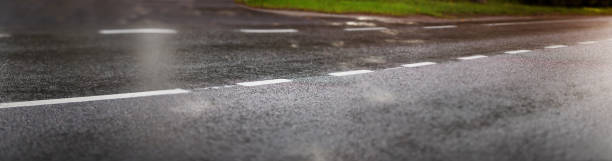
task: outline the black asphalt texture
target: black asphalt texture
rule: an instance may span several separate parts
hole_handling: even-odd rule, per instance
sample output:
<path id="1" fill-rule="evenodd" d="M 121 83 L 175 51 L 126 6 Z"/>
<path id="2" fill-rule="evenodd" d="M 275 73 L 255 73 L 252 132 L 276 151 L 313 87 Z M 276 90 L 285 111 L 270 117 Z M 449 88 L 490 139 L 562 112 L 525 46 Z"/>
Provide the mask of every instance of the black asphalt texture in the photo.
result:
<path id="1" fill-rule="evenodd" d="M 534 20 L 530 23 L 500 26 L 486 26 L 491 22 L 390 24 L 372 20 L 367 21 L 345 18 L 295 17 L 251 11 L 229 1 L 211 0 L 169 0 L 141 1 L 55 0 L 47 2 L 26 0 L 17 2 L 0 1 L 0 34 L 9 35 L 0 38 L 0 103 L 92 96 L 180 88 L 192 91 L 184 94 L 0 109 L 0 160 L 178 160 L 255 160 L 267 161 L 334 160 L 361 161 L 378 160 L 612 160 L 612 108 L 612 40 L 612 17 L 598 17 Z M 102 29 L 122 29 L 127 28 L 168 28 L 177 30 L 178 34 L 142 34 L 104 35 L 97 32 Z M 235 86 L 212 89 L 207 87 L 230 85 L 240 82 L 287 78 L 294 82 L 251 87 Z M 366 22 L 388 30 L 349 32 L 343 28 L 354 27 L 346 22 Z M 300 30 L 296 33 L 275 33 L 265 34 L 243 33 L 239 29 L 289 29 Z M 371 69 L 372 73 L 339 77 L 327 76 L 329 72 Z M 393 68 L 404 64 L 431 61 L 439 64 L 415 68 Z M 423 26 L 458 25 L 456 29 L 423 29 Z M 482 54 L 489 57 L 473 60 L 459 60 L 455 58 Z M 504 51 L 527 49 L 532 52 L 511 55 Z M 568 45 L 568 48 L 544 49 L 545 45 Z M 598 41 L 593 44 L 580 45 L 581 41 Z"/>

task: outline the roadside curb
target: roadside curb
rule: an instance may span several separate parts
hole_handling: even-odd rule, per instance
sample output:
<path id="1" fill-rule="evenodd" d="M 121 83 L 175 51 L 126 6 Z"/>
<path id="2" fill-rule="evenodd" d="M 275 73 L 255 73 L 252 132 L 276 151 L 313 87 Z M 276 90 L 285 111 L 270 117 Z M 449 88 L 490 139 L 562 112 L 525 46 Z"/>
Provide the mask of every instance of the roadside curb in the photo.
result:
<path id="1" fill-rule="evenodd" d="M 268 13 L 287 16 L 300 17 L 308 17 L 331 18 L 341 18 L 363 20 L 368 20 L 377 21 L 385 23 L 400 24 L 431 24 L 454 23 L 494 22 L 507 21 L 520 21 L 531 20 L 546 19 L 569 18 L 576 18 L 576 16 L 487 16 L 481 17 L 459 18 L 439 18 L 428 16 L 422 15 L 418 15 L 402 17 L 385 16 L 370 14 L 339 14 L 316 12 L 296 10 L 278 9 L 268 9 L 252 7 L 239 3 L 235 4 L 241 8 L 257 12 Z"/>

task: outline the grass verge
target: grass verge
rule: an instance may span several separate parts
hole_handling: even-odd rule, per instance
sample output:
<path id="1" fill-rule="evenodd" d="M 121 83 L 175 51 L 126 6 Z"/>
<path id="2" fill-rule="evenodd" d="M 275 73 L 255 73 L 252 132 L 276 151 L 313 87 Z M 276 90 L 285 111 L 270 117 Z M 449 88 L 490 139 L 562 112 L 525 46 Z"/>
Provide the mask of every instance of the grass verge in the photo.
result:
<path id="1" fill-rule="evenodd" d="M 513 16 L 542 15 L 607 15 L 612 14 L 612 8 L 572 8 L 560 7 L 534 6 L 526 5 L 515 2 L 504 0 L 490 0 L 485 4 L 474 3 L 465 1 L 419 0 L 236 0 L 236 2 L 244 4 L 248 6 L 259 8 L 300 10 L 331 13 L 355 13 L 374 14 L 398 16 L 417 15 L 427 15 L 439 17 L 474 16 L 492 16 L 509 15 Z"/>

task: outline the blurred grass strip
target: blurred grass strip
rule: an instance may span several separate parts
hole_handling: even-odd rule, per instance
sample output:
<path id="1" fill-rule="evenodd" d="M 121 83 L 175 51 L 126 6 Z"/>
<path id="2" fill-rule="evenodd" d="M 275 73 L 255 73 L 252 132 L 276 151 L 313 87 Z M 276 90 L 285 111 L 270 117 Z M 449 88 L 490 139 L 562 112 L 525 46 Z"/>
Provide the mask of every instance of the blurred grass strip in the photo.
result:
<path id="1" fill-rule="evenodd" d="M 586 7 L 582 8 L 553 7 L 543 6 L 533 6 L 521 4 L 513 0 L 490 0 L 485 4 L 474 3 L 461 0 L 365 0 L 235 0 L 238 2 L 253 7 L 261 8 L 301 10 L 331 13 L 358 13 L 388 15 L 396 16 L 417 15 L 427 15 L 439 17 L 470 16 L 488 16 L 511 15 L 602 15 L 612 14 L 612 8 L 590 8 Z"/>

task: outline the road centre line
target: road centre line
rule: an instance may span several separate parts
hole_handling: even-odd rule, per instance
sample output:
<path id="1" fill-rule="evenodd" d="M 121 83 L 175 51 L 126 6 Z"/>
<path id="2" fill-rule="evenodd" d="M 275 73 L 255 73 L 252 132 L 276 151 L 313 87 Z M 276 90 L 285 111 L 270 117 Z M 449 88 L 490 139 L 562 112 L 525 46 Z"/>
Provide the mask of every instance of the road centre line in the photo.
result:
<path id="1" fill-rule="evenodd" d="M 460 57 L 456 59 L 463 60 L 471 60 L 476 59 L 485 58 L 488 56 L 482 55 L 474 55 L 472 56 Z"/>
<path id="2" fill-rule="evenodd" d="M 106 100 L 111 100 L 131 98 L 144 97 L 164 95 L 168 95 L 189 93 L 189 90 L 179 89 L 174 89 L 170 90 L 164 90 L 141 92 L 129 93 L 106 95 L 94 96 L 78 97 L 70 98 L 54 99 L 44 100 L 30 101 L 20 102 L 0 103 L 0 109 L 5 108 L 25 107 L 32 106 L 49 105 L 60 104 L 73 103 L 86 102 Z"/>
<path id="3" fill-rule="evenodd" d="M 543 47 L 546 49 L 551 49 L 562 48 L 569 47 L 565 45 L 552 45 L 550 46 Z"/>
<path id="4" fill-rule="evenodd" d="M 598 42 L 596 41 L 584 41 L 583 42 L 579 42 L 577 43 L 581 45 L 594 44 Z"/>
<path id="5" fill-rule="evenodd" d="M 108 29 L 100 30 L 99 33 L 102 34 L 174 34 L 179 33 L 175 30 L 171 29 L 149 28 L 142 28 L 138 29 Z"/>
<path id="6" fill-rule="evenodd" d="M 503 53 L 510 54 L 515 54 L 524 53 L 531 52 L 531 50 L 516 50 L 512 51 L 507 51 Z"/>
<path id="7" fill-rule="evenodd" d="M 238 85 L 245 86 L 256 86 L 272 84 L 285 83 L 290 82 L 293 80 L 285 79 L 274 79 L 272 80 L 267 80 L 259 81 L 247 82 L 237 83 Z"/>
<path id="8" fill-rule="evenodd" d="M 385 30 L 388 28 L 382 27 L 364 27 L 362 28 L 346 28 L 343 30 L 348 31 L 374 31 L 381 30 Z"/>
<path id="9" fill-rule="evenodd" d="M 334 76 L 344 76 L 360 74 L 370 73 L 374 71 L 368 70 L 352 70 L 354 71 L 349 71 L 339 72 L 329 73 L 329 75 Z"/>
<path id="10" fill-rule="evenodd" d="M 420 63 L 405 64 L 401 66 L 405 67 L 412 68 L 431 65 L 438 64 L 434 62 L 418 62 Z"/>
<path id="11" fill-rule="evenodd" d="M 298 30 L 294 29 L 240 29 L 240 32 L 247 33 L 295 33 L 299 32 Z"/>

